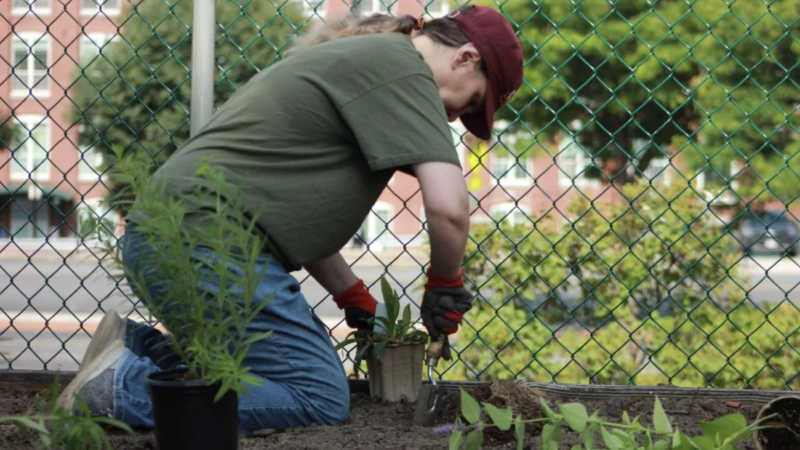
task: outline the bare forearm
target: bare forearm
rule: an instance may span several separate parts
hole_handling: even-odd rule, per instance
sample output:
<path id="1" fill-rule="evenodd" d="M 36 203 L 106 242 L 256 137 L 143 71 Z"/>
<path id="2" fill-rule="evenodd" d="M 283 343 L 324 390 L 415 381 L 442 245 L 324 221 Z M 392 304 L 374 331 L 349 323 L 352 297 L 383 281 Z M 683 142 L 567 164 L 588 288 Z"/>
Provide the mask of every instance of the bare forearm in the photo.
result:
<path id="1" fill-rule="evenodd" d="M 356 276 L 341 254 L 337 253 L 328 258 L 303 265 L 309 274 L 331 295 L 336 295 L 344 291 L 355 284 L 359 280 Z"/>
<path id="2" fill-rule="evenodd" d="M 457 276 L 460 269 L 468 238 L 469 224 L 468 214 L 465 212 L 464 216 L 455 218 L 441 217 L 434 214 L 427 218 L 431 247 L 431 270 L 436 274 L 444 278 L 451 279 Z"/>

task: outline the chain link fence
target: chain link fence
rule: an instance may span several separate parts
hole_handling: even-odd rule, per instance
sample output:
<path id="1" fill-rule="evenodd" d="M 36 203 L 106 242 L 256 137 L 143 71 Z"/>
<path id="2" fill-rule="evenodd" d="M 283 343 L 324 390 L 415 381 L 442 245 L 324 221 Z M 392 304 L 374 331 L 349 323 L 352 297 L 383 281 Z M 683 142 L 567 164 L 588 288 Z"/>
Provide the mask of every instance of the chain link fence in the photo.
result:
<path id="1" fill-rule="evenodd" d="M 458 358 L 438 368 L 445 380 L 517 379 L 560 382 L 796 389 L 800 357 L 798 287 L 800 146 L 797 127 L 800 4 L 794 0 L 712 0 L 648 2 L 644 0 L 516 0 L 493 5 L 507 16 L 517 31 L 525 53 L 525 83 L 502 113 L 492 142 L 479 142 L 455 125 L 453 130 L 471 196 L 472 230 L 464 270 L 477 301 L 452 345 Z M 114 308 L 135 320 L 151 320 L 140 304 L 108 280 L 107 258 L 96 250 L 98 239 L 116 239 L 124 232 L 118 214 L 103 201 L 114 189 L 107 175 L 109 146 L 118 145 L 162 161 L 190 136 L 192 1 L 130 0 L 11 0 L 0 4 L 0 153 L 0 361 L 9 369 L 73 370 L 103 312 Z M 277 1 L 218 0 L 216 5 L 214 105 L 218 106 L 257 72 L 279 61 L 295 36 L 344 13 L 364 17 L 378 12 L 437 18 L 461 6 L 445 0 Z M 398 173 L 343 254 L 377 294 L 379 277 L 385 276 L 402 295 L 402 302 L 418 306 L 427 259 L 425 221 L 418 187 L 412 179 Z M 348 330 L 332 301 L 312 279 L 300 273 L 307 299 L 338 341 Z"/>

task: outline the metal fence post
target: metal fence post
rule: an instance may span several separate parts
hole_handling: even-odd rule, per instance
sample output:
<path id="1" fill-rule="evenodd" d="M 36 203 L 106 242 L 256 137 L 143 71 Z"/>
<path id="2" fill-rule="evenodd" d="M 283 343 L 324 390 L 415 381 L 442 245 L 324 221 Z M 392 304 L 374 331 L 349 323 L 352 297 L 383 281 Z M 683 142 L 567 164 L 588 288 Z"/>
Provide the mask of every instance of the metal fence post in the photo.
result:
<path id="1" fill-rule="evenodd" d="M 194 0 L 192 36 L 191 94 L 191 117 L 190 134 L 193 136 L 199 132 L 211 118 L 213 112 L 214 92 L 215 10 L 217 0 Z"/>

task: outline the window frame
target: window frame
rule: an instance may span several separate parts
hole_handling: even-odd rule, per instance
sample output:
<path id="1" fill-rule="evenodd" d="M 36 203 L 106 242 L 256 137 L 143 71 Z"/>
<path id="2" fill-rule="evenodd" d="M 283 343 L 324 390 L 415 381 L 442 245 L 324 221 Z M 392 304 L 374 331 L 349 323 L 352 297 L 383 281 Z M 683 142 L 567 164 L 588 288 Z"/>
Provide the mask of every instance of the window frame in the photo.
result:
<path id="1" fill-rule="evenodd" d="M 46 32 L 41 33 L 32 31 L 15 33 L 11 41 L 11 57 L 12 76 L 11 97 L 16 99 L 30 96 L 34 96 L 41 99 L 49 99 L 51 95 L 50 91 L 52 83 L 49 77 L 49 70 L 52 64 L 52 40 Z M 39 87 L 29 88 L 25 90 L 14 89 L 14 78 L 22 79 L 25 84 L 29 86 L 33 83 L 32 77 L 35 77 L 36 68 L 35 70 L 36 59 L 33 53 L 35 45 L 46 45 L 46 53 L 45 74 L 42 83 L 38 83 L 37 86 L 45 85 L 45 88 Z M 30 67 L 25 68 L 25 77 L 20 76 L 18 72 L 15 47 L 18 42 L 24 45 L 28 48 L 25 65 Z M 30 46 L 28 42 L 34 42 Z"/>
<path id="2" fill-rule="evenodd" d="M 80 4 L 79 4 L 81 16 L 92 16 L 100 12 L 108 16 L 118 16 L 121 12 L 121 0 L 105 0 L 103 5 L 98 4 L 99 3 L 93 1 L 96 7 L 87 8 L 84 3 L 88 0 L 80 0 Z M 116 7 L 112 8 L 108 8 L 103 6 L 113 1 L 117 3 Z"/>
<path id="3" fill-rule="evenodd" d="M 30 179 L 38 181 L 49 181 L 51 173 L 51 165 L 49 159 L 49 150 L 51 145 L 50 126 L 50 122 L 48 117 L 42 115 L 32 114 L 16 115 L 16 125 L 24 127 L 27 131 L 24 141 L 18 145 L 14 145 L 12 149 L 12 154 L 19 151 L 19 147 L 25 146 L 26 159 L 24 167 L 25 172 L 19 172 L 19 162 L 15 159 L 11 164 L 9 178 L 13 181 L 22 181 Z M 33 169 L 35 148 L 34 145 L 40 145 L 45 153 L 44 163 L 37 169 Z M 44 127 L 45 136 L 43 145 L 39 143 L 33 138 L 33 134 L 38 127 Z M 18 168 L 15 172 L 15 167 Z"/>
<path id="4" fill-rule="evenodd" d="M 34 0 L 30 3 L 28 3 L 23 0 L 12 0 L 11 15 L 17 16 L 21 16 L 27 14 L 28 12 L 32 12 L 38 15 L 48 15 L 52 14 L 52 5 L 54 0 L 46 0 L 50 2 L 49 6 L 43 7 L 36 7 L 36 3 L 37 3 L 43 0 Z M 16 1 L 20 1 L 29 5 L 28 7 L 23 7 L 15 6 Z"/>

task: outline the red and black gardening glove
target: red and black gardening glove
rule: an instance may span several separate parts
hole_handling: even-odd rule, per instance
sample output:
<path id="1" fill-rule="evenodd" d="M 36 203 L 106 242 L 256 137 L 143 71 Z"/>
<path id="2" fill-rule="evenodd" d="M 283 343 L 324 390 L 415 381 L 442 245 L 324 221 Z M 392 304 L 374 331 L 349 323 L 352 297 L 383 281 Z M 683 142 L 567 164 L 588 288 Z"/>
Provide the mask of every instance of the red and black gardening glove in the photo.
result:
<path id="1" fill-rule="evenodd" d="M 473 297 L 463 286 L 463 272 L 453 279 L 446 279 L 434 274 L 429 268 L 427 272 L 428 279 L 425 285 L 425 291 L 421 307 L 421 317 L 424 324 L 432 341 L 438 341 L 444 334 L 444 342 L 442 356 L 445 360 L 450 361 L 451 357 L 448 335 L 456 333 L 465 313 L 471 309 Z"/>
<path id="2" fill-rule="evenodd" d="M 368 331 L 372 330 L 372 324 L 367 320 L 375 318 L 377 302 L 365 287 L 363 280 L 359 279 L 354 285 L 332 298 L 339 308 L 345 310 L 345 318 L 347 325 L 351 328 L 361 331 Z"/>

